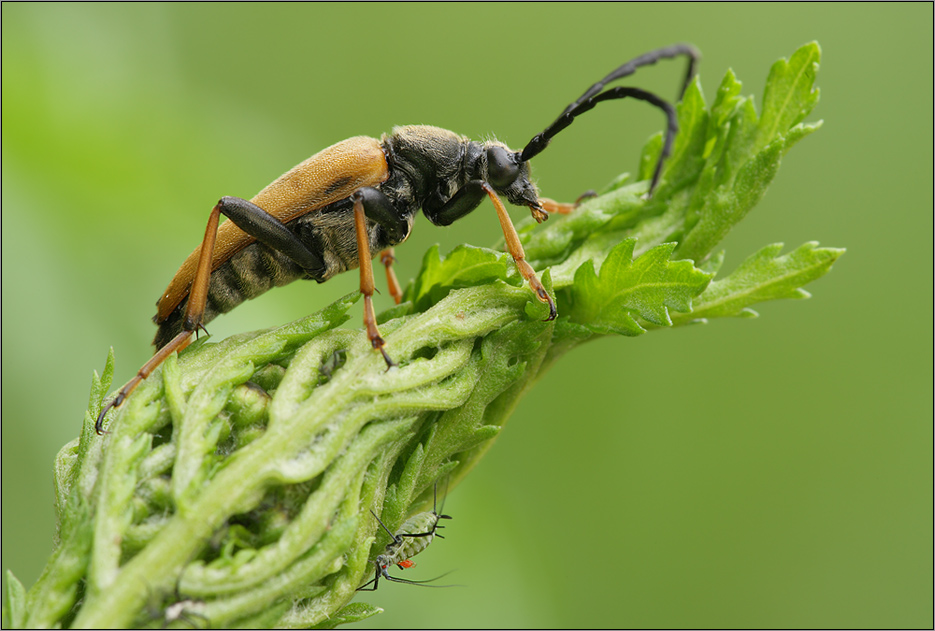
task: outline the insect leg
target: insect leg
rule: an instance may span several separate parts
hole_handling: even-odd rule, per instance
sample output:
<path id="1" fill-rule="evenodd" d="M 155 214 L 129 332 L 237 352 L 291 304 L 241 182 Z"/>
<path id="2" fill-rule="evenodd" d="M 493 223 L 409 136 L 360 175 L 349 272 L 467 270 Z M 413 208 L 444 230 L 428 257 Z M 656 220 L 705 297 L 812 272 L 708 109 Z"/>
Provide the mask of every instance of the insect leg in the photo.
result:
<path id="1" fill-rule="evenodd" d="M 215 243 L 220 214 L 220 201 L 211 211 L 202 244 L 197 268 L 191 288 L 183 322 L 183 330 L 157 352 L 119 392 L 115 398 L 101 410 L 96 420 L 95 429 L 98 435 L 103 433 L 103 419 L 109 411 L 120 406 L 139 384 L 144 380 L 173 353 L 184 349 L 190 344 L 192 333 L 202 327 L 201 321 L 206 303 L 211 271 L 211 261 Z"/>
<path id="2" fill-rule="evenodd" d="M 174 352 L 182 350 L 190 344 L 192 331 L 183 331 L 158 351 L 136 374 L 101 411 L 98 416 L 95 423 L 95 430 L 98 435 L 105 433 L 103 429 L 104 418 L 110 410 L 118 408 L 135 389 L 145 379 Z"/>
<path id="3" fill-rule="evenodd" d="M 437 200 L 429 200 L 423 204 L 423 212 L 432 223 L 439 226 L 446 226 L 463 217 L 477 208 L 483 199 L 486 193 L 484 180 L 469 180 L 449 199 L 442 204 Z"/>
<path id="4" fill-rule="evenodd" d="M 394 248 L 389 247 L 380 252 L 379 258 L 381 262 L 386 268 L 387 283 L 389 292 L 396 304 L 400 304 L 402 296 L 402 290 L 400 286 L 396 275 L 392 267 L 393 264 L 396 260 L 394 253 Z"/>
<path id="5" fill-rule="evenodd" d="M 220 214 L 226 215 L 234 224 L 259 241 L 285 254 L 303 268 L 311 276 L 319 278 L 326 268 L 320 255 L 308 249 L 286 226 L 259 207 L 243 199 L 227 196 L 220 199 L 211 212 L 202 245 L 197 269 L 191 287 L 182 324 L 182 331 L 164 346 L 158 349 L 155 355 L 138 371 L 137 375 L 120 390 L 114 400 L 104 407 L 97 419 L 95 426 L 98 435 L 103 432 L 103 420 L 109 410 L 120 406 L 133 390 L 174 352 L 181 351 L 191 343 L 191 333 L 204 328 L 202 324 L 210 282 L 211 266 Z"/>
<path id="6" fill-rule="evenodd" d="M 237 197 L 225 196 L 218 203 L 219 211 L 226 216 L 239 228 L 262 243 L 286 255 L 300 266 L 313 278 L 320 278 L 326 268 L 321 254 L 311 250 L 292 232 L 284 224 L 261 208 L 246 200 Z"/>
<path id="7" fill-rule="evenodd" d="M 577 203 L 564 203 L 558 202 L 549 198 L 539 197 L 539 204 L 542 209 L 551 214 L 571 214 L 577 206 Z"/>
<path id="8" fill-rule="evenodd" d="M 360 273 L 360 291 L 364 296 L 364 323 L 372 347 L 380 351 L 387 365 L 387 369 L 395 365 L 385 350 L 385 342 L 381 336 L 377 327 L 372 301 L 374 290 L 374 283 L 369 241 L 369 234 L 364 207 L 364 196 L 360 190 L 351 195 L 354 205 L 354 215 Z"/>
<path id="9" fill-rule="evenodd" d="M 379 578 L 381 574 L 381 568 L 378 563 L 375 563 L 376 569 L 374 578 L 369 581 L 357 589 L 356 591 L 376 591 L 378 586 Z M 368 589 L 369 585 L 373 585 L 373 587 Z M 382 571 L 386 576 L 385 570 Z"/>
<path id="10" fill-rule="evenodd" d="M 400 214 L 387 196 L 381 191 L 373 187 L 363 187 L 354 194 L 361 196 L 365 217 L 378 224 L 384 231 L 390 244 L 396 244 L 402 242 L 408 235 L 411 226 L 409 218 Z M 385 266 L 389 292 L 397 304 L 401 303 L 402 291 L 392 266 L 395 259 L 393 248 L 389 246 L 379 253 L 381 263 Z"/>
<path id="11" fill-rule="evenodd" d="M 557 315 L 556 305 L 537 277 L 533 269 L 525 259 L 525 253 L 515 228 L 503 204 L 491 186 L 485 182 L 482 187 L 495 205 L 503 232 L 508 250 L 522 276 L 529 282 L 530 286 L 536 293 L 537 297 L 540 301 L 549 305 L 550 312 L 549 317 L 544 321 L 550 321 L 555 319 Z"/>
<path id="12" fill-rule="evenodd" d="M 445 204 L 435 207 L 424 205 L 423 210 L 427 217 L 436 225 L 448 225 L 472 211 L 480 204 L 484 194 L 488 195 L 496 207 L 508 249 L 522 275 L 529 283 L 540 301 L 549 304 L 550 314 L 546 321 L 554 320 L 557 315 L 557 311 L 554 302 L 545 290 L 532 268 L 525 260 L 525 253 L 517 233 L 503 204 L 490 184 L 482 180 L 471 180 L 461 187 Z M 549 216 L 535 207 L 531 207 L 534 217 L 540 222 Z"/>
<path id="13" fill-rule="evenodd" d="M 435 588 L 444 587 L 451 587 L 451 585 L 431 585 L 427 584 L 435 581 L 447 575 L 446 573 L 432 579 L 422 581 L 405 579 L 394 577 L 389 574 L 386 569 L 377 564 L 374 578 L 355 590 L 357 591 L 376 591 L 378 586 L 379 580 L 381 576 L 386 580 L 398 583 L 408 584 L 423 587 L 431 587 Z M 373 587 L 368 586 L 373 585 Z"/>
<path id="14" fill-rule="evenodd" d="M 356 591 L 376 591 L 378 586 L 379 580 L 381 574 L 385 577 L 389 578 L 385 568 L 381 566 L 384 557 L 381 554 L 375 561 L 375 577 L 357 589 Z M 371 513 L 383 529 L 389 534 L 392 539 L 391 543 L 386 546 L 387 553 L 391 554 L 403 541 L 391 532 L 371 508 Z M 373 587 L 368 589 L 371 584 Z"/>
<path id="15" fill-rule="evenodd" d="M 594 190 L 588 190 L 577 198 L 574 203 L 562 203 L 548 198 L 540 197 L 539 200 L 540 207 L 548 213 L 569 214 L 575 210 L 583 201 L 598 196 Z"/>

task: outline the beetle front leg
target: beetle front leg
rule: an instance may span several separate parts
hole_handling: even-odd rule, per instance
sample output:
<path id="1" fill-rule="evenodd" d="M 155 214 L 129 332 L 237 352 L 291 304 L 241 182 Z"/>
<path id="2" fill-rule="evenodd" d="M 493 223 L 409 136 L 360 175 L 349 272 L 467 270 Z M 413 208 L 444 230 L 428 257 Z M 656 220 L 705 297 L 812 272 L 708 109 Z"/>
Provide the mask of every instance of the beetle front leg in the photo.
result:
<path id="1" fill-rule="evenodd" d="M 422 206 L 426 215 L 435 225 L 447 225 L 471 212 L 479 205 L 485 193 L 489 196 L 496 208 L 508 250 L 521 274 L 529 283 L 540 301 L 549 305 L 550 313 L 546 321 L 554 320 L 557 316 L 557 310 L 554 302 L 537 277 L 533 269 L 525 260 L 525 253 L 515 228 L 502 202 L 490 184 L 482 180 L 471 180 L 464 185 L 444 204 Z M 540 215 L 536 214 L 536 207 L 530 207 L 539 222 L 548 217 L 545 208 L 539 210 Z"/>
<path id="2" fill-rule="evenodd" d="M 364 208 L 364 196 L 360 190 L 350 196 L 354 204 L 354 218 L 357 243 L 360 274 L 360 291 L 364 297 L 364 324 L 372 347 L 380 351 L 387 365 L 387 369 L 395 365 L 385 350 L 385 343 L 378 330 L 372 302 L 372 298 L 374 291 L 374 283 L 369 241 L 369 232 L 367 228 L 367 219 Z"/>
<path id="3" fill-rule="evenodd" d="M 517 232 L 500 198 L 489 184 L 484 182 L 481 186 L 488 195 L 496 208 L 504 235 L 507 247 L 520 273 L 528 282 L 540 301 L 549 305 L 550 315 L 545 321 L 554 320 L 557 316 L 557 308 L 553 300 L 537 277 L 534 270 L 525 259 L 525 253 Z"/>
<path id="4" fill-rule="evenodd" d="M 548 213 L 567 214 L 572 213 L 583 201 L 596 197 L 597 193 L 593 190 L 589 190 L 579 196 L 577 200 L 573 203 L 562 203 L 548 198 L 540 197 L 539 202 L 540 207 Z"/>

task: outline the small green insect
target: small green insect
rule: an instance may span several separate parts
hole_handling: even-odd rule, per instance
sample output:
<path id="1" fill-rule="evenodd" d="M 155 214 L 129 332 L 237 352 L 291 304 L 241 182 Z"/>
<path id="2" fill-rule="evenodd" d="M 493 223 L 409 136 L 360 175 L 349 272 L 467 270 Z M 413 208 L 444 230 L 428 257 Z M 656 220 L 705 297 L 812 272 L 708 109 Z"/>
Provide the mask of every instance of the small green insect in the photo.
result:
<path id="1" fill-rule="evenodd" d="M 390 581 L 425 586 L 429 581 L 415 581 L 393 577 L 386 572 L 389 566 L 394 564 L 401 569 L 411 568 L 414 564 L 410 559 L 427 548 L 436 536 L 444 538 L 435 531 L 443 527 L 437 524 L 442 519 L 453 519 L 449 515 L 436 513 L 437 485 L 436 483 L 433 510 L 417 514 L 406 520 L 395 534 L 391 532 L 375 513 L 371 512 L 386 532 L 392 537 L 392 541 L 386 546 L 384 553 L 378 556 L 375 561 L 375 577 L 359 588 L 358 591 L 376 591 L 381 576 Z"/>

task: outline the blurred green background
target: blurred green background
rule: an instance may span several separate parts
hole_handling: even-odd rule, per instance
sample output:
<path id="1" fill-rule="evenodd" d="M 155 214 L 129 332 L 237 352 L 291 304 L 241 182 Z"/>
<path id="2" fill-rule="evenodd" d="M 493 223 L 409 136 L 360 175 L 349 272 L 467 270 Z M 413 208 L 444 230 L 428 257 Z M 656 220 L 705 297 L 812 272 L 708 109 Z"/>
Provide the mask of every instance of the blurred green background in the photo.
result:
<path id="1" fill-rule="evenodd" d="M 727 239 L 727 272 L 760 246 L 782 240 L 790 249 L 810 239 L 849 250 L 830 275 L 811 286 L 813 300 L 764 305 L 759 317 L 590 343 L 559 362 L 522 403 L 496 446 L 444 506 L 455 519 L 407 577 L 425 579 L 453 569 L 451 590 L 387 584 L 364 599 L 387 609 L 373 625 L 428 627 L 932 627 L 932 614 L 932 249 L 933 198 L 932 5 L 559 5 L 120 5 L 2 5 L 2 475 L 2 564 L 30 587 L 50 552 L 54 528 L 51 466 L 57 450 L 80 431 L 92 370 L 101 370 L 110 345 L 117 351 L 117 384 L 129 379 L 151 353 L 153 304 L 183 258 L 198 244 L 210 208 L 220 195 L 251 196 L 289 167 L 336 141 L 358 134 L 377 136 L 398 124 L 427 123 L 520 147 L 589 85 L 632 56 L 677 41 L 691 41 L 704 52 L 701 77 L 709 100 L 729 66 L 759 101 L 770 64 L 814 38 L 822 44 L 821 102 L 810 120 L 825 119 L 825 127 L 790 152 L 766 199 Z M 566 201 L 636 166 L 642 142 L 664 124 L 658 110 L 626 102 L 600 108 L 581 119 L 533 163 L 543 193 Z M 296 283 L 243 306 L 210 326 L 215 337 L 285 323 L 356 289 L 356 274 L 322 284 Z M 501 232 L 487 203 L 464 221 L 440 230 L 421 218 L 410 241 L 398 249 L 400 278 L 412 277 L 428 245 L 493 244 Z M 681 62 L 642 70 L 631 83 L 673 97 L 682 73 Z"/>

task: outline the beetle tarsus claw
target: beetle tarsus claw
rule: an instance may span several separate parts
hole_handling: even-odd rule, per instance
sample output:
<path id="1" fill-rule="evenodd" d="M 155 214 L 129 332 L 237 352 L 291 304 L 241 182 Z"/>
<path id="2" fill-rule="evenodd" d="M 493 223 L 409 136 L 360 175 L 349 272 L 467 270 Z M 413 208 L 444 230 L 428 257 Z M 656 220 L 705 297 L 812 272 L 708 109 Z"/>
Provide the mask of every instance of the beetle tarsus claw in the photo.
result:
<path id="1" fill-rule="evenodd" d="M 545 322 L 554 321 L 558 315 L 556 306 L 553 300 L 549 299 L 548 303 L 550 311 L 549 316 L 543 320 Z"/>
<path id="2" fill-rule="evenodd" d="M 116 398 L 103 407 L 96 420 L 95 425 L 95 431 L 98 436 L 109 433 L 108 431 L 103 429 L 104 418 L 110 410 L 117 407 L 123 401 L 120 394 Z"/>
<path id="3" fill-rule="evenodd" d="M 398 366 L 390 357 L 382 345 L 378 347 L 387 365 L 386 371 L 393 367 Z"/>

